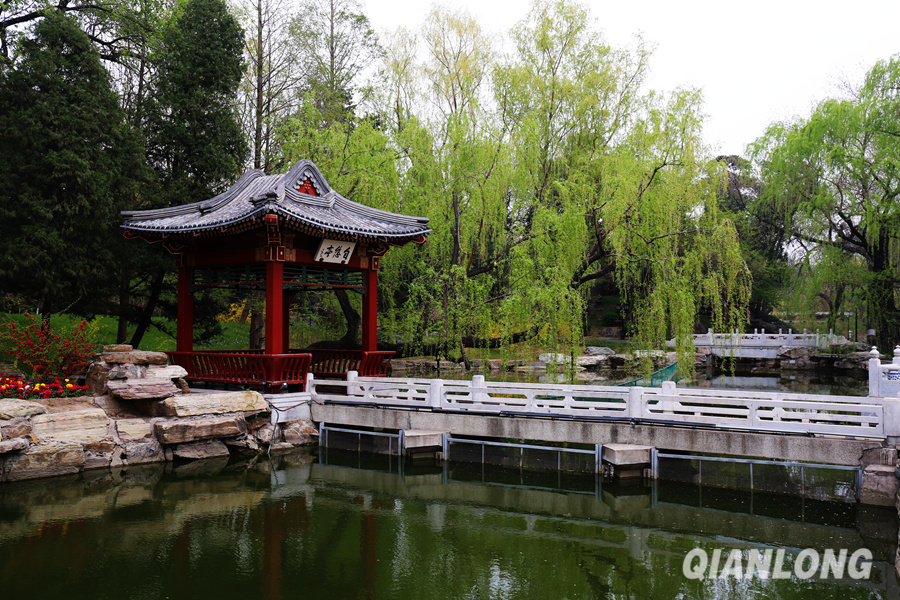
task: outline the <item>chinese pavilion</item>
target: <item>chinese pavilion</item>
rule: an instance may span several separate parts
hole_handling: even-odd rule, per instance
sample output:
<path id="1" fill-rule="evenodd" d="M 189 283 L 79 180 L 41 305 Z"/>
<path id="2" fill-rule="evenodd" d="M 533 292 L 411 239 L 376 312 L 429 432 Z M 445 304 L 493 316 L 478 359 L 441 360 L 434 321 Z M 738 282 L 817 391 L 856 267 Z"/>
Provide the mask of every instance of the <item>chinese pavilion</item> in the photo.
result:
<path id="1" fill-rule="evenodd" d="M 429 231 L 428 220 L 370 208 L 346 199 L 332 189 L 313 162 L 303 159 L 284 174 L 266 175 L 258 169 L 248 171 L 226 192 L 202 202 L 153 210 L 123 212 L 125 236 L 159 242 L 176 257 L 178 272 L 178 299 L 176 351 L 169 353 L 172 361 L 186 368 L 189 380 L 241 385 L 261 385 L 271 390 L 290 385 L 302 388 L 308 370 L 320 376 L 337 376 L 356 369 L 362 376 L 384 375 L 392 353 L 376 351 L 377 304 L 376 300 L 379 262 L 390 247 L 424 242 Z M 263 350 L 193 352 L 193 294 L 207 287 L 232 287 L 265 291 L 265 341 Z M 361 350 L 289 350 L 289 294 L 304 287 L 355 289 L 363 294 Z"/>

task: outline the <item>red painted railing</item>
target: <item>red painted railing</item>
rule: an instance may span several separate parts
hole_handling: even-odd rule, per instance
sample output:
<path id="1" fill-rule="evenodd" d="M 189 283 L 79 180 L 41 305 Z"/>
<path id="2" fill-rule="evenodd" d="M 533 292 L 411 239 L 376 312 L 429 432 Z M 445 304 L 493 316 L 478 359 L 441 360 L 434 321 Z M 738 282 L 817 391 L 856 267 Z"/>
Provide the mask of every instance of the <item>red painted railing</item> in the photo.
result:
<path id="1" fill-rule="evenodd" d="M 188 373 L 186 380 L 192 381 L 238 385 L 280 386 L 285 383 L 298 386 L 304 391 L 307 371 L 318 377 L 334 377 L 345 378 L 348 371 L 357 371 L 361 377 L 386 377 L 394 351 L 383 351 L 301 349 L 278 355 L 264 354 L 262 350 L 224 350 L 189 352 L 167 352 L 171 362 L 185 368 Z"/>
<path id="2" fill-rule="evenodd" d="M 223 352 L 219 351 L 197 352 L 177 352 L 167 352 L 172 363 L 182 366 L 187 372 L 186 380 L 191 381 L 237 385 L 261 385 L 265 387 L 279 387 L 285 384 L 299 387 L 302 392 L 305 388 L 306 378 L 312 359 L 309 353 L 280 354 L 276 355 L 250 352 Z"/>
<path id="3" fill-rule="evenodd" d="M 310 370 L 316 377 L 338 377 L 345 378 L 348 371 L 357 371 L 360 377 L 386 377 L 394 351 L 327 350 L 323 349 L 300 349 L 291 351 L 312 354 Z"/>

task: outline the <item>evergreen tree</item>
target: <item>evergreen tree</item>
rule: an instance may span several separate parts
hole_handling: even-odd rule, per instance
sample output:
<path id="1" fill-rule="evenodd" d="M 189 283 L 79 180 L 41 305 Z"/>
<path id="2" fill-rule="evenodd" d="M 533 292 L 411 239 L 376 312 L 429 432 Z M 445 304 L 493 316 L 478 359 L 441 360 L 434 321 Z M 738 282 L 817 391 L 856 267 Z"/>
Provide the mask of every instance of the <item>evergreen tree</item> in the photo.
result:
<path id="1" fill-rule="evenodd" d="M 22 41 L 20 59 L 14 67 L 0 74 L 0 224 L 0 286 L 36 301 L 47 318 L 51 311 L 90 301 L 113 280 L 115 268 L 113 245 L 118 235 L 119 211 L 134 201 L 134 177 L 141 173 L 142 163 L 138 139 L 127 124 L 94 45 L 71 17 L 52 11 L 34 27 L 34 37 Z"/>
<path id="2" fill-rule="evenodd" d="M 154 61 L 157 73 L 147 112 L 148 155 L 162 183 L 163 204 L 173 205 L 199 201 L 211 197 L 231 184 L 241 174 L 248 149 L 237 117 L 236 98 L 242 75 L 243 31 L 222 0 L 189 0 L 161 35 L 161 47 Z"/>

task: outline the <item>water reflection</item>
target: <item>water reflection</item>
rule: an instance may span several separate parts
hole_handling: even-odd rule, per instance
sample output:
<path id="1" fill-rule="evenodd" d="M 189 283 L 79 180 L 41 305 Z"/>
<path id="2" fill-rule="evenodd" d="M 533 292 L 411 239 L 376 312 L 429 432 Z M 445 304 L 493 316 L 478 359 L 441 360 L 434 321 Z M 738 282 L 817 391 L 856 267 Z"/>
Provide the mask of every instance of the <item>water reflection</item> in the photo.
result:
<path id="1" fill-rule="evenodd" d="M 0 487 L 0 587 L 6 597 L 71 598 L 229 598 L 249 595 L 260 598 L 702 598 L 804 598 L 813 593 L 826 598 L 894 598 L 900 594 L 893 568 L 898 522 L 893 511 L 789 497 L 719 490 L 684 484 L 616 485 L 590 477 L 482 467 L 401 465 L 394 459 L 330 451 L 327 456 L 296 455 L 250 465 L 196 463 L 178 468 L 162 465 L 41 482 L 11 484 Z M 697 546 L 707 550 L 785 548 L 792 557 L 802 548 L 870 548 L 875 558 L 869 581 L 726 579 L 699 581 L 685 579 L 681 568 L 686 553 Z"/>

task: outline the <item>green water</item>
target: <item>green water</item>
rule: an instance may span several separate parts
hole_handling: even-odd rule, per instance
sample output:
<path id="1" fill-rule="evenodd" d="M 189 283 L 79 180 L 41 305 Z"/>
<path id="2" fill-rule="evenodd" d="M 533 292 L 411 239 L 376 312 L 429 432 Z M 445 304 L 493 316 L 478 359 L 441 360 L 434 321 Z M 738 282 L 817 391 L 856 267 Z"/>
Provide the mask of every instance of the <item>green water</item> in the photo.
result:
<path id="1" fill-rule="evenodd" d="M 330 451 L 327 458 L 297 455 L 245 465 L 205 462 L 179 466 L 161 465 L 61 479 L 0 486 L 0 590 L 3 598 L 75 599 L 237 598 L 388 599 L 536 598 L 685 598 L 897 598 L 900 594 L 894 570 L 898 524 L 893 510 L 705 488 L 685 484 L 617 485 L 591 477 L 457 466 L 404 466 L 386 457 L 370 458 Z M 868 579 L 741 579 L 688 580 L 681 569 L 686 553 L 697 547 L 709 551 L 785 549 L 790 563 L 803 548 L 864 548 L 871 550 L 874 563 Z"/>

